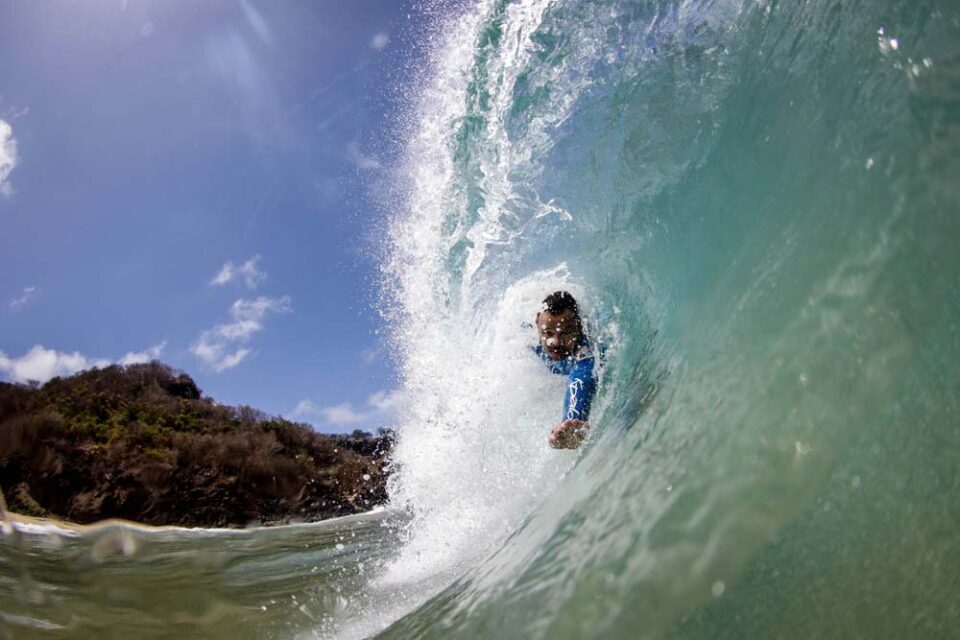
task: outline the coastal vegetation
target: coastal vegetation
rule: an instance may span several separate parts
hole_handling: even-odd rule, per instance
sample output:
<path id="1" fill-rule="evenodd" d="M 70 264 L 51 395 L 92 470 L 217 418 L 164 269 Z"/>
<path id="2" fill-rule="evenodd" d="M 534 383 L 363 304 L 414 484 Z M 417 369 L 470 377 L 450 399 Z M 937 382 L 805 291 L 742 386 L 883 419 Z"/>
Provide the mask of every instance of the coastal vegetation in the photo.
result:
<path id="1" fill-rule="evenodd" d="M 122 518 L 147 524 L 216 527 L 316 520 L 365 511 L 384 501 L 390 433 L 383 430 L 376 436 L 358 430 L 349 435 L 321 435 L 306 425 L 271 416 L 249 406 L 227 407 L 204 395 L 190 376 L 157 362 L 124 366 L 114 365 L 39 384 L 0 384 L 0 485 L 10 510 L 25 515 L 55 517 L 81 524 L 109 518 Z"/>

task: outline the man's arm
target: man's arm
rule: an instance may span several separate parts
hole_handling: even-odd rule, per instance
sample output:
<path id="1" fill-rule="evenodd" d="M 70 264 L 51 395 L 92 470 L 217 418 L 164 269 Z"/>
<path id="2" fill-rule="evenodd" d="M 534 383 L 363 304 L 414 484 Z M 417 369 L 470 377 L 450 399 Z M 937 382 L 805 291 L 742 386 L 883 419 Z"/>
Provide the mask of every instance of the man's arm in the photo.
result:
<path id="1" fill-rule="evenodd" d="M 589 426 L 587 422 L 597 386 L 594 370 L 595 359 L 591 357 L 578 361 L 569 375 L 564 402 L 564 420 L 552 430 L 548 438 L 548 443 L 555 448 L 577 448 L 586 436 Z"/>
<path id="2" fill-rule="evenodd" d="M 589 357 L 577 362 L 569 374 L 567 388 L 564 400 L 564 420 L 588 420 L 597 385 L 594 373 L 595 362 L 594 357 Z"/>

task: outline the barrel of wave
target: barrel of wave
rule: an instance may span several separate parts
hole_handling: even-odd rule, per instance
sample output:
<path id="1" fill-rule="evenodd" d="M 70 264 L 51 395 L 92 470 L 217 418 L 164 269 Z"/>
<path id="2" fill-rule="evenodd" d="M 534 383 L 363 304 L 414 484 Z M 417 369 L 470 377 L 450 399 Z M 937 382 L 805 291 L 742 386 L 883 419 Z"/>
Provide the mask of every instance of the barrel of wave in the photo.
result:
<path id="1" fill-rule="evenodd" d="M 569 452 L 559 452 L 547 446 L 547 435 L 560 416 L 565 379 L 550 374 L 530 349 L 538 340 L 532 322 L 543 296 L 557 289 L 568 290 L 590 310 L 595 302 L 585 287 L 574 280 L 566 263 L 525 276 L 507 289 L 500 298 L 481 305 L 475 317 L 465 314 L 446 319 L 441 345 L 419 345 L 448 355 L 447 359 L 434 359 L 436 370 L 421 372 L 416 393 L 431 395 L 427 404 L 436 408 L 435 416 L 413 415 L 401 425 L 394 456 L 397 469 L 391 492 L 393 505 L 409 510 L 413 516 L 406 528 L 406 544 L 381 579 L 383 584 L 416 582 L 442 574 L 458 574 L 500 545 L 544 497 L 554 491 L 577 457 Z M 602 415 L 602 394 L 593 415 Z"/>

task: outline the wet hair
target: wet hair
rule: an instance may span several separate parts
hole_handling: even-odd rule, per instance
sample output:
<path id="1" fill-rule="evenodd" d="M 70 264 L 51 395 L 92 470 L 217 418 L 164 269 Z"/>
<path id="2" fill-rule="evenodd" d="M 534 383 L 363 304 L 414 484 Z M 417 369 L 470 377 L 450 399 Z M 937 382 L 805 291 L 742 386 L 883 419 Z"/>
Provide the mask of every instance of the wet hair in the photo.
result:
<path id="1" fill-rule="evenodd" d="M 556 291 L 545 298 L 541 306 L 541 311 L 548 311 L 554 315 L 561 314 L 568 311 L 572 311 L 575 316 L 579 319 L 579 308 L 577 303 L 573 296 L 565 291 Z"/>
<path id="2" fill-rule="evenodd" d="M 580 316 L 578 304 L 572 295 L 565 291 L 556 291 L 545 298 L 541 305 L 540 312 L 548 311 L 553 315 L 558 315 L 568 312 L 572 312 L 577 330 L 580 335 L 579 342 L 582 343 L 585 339 L 585 334 L 583 324 Z"/>

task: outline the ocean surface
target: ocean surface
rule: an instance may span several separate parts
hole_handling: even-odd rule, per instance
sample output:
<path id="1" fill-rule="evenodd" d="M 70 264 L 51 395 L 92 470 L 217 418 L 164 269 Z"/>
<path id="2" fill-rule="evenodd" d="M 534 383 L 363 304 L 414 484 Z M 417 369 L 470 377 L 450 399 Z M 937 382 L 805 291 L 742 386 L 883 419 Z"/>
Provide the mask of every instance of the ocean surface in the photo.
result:
<path id="1" fill-rule="evenodd" d="M 116 524 L 78 532 L 47 525 L 6 526 L 0 546 L 0 637 L 364 638 L 955 638 L 960 630 L 960 4 L 925 0 L 729 0 L 643 1 L 486 0 L 429 6 L 418 60 L 411 64 L 388 197 L 382 301 L 404 393 L 418 401 L 403 404 L 387 510 L 324 523 L 239 531 L 146 530 Z M 532 319 L 543 296 L 561 287 L 577 296 L 607 354 L 588 441 L 579 451 L 552 451 L 545 438 L 559 418 L 564 381 L 531 355 Z"/>

